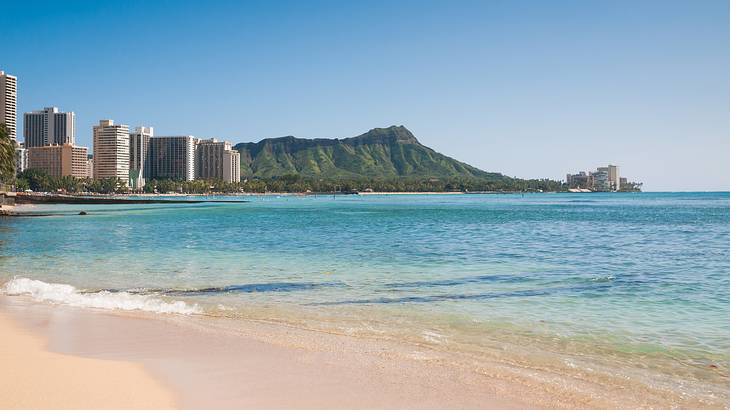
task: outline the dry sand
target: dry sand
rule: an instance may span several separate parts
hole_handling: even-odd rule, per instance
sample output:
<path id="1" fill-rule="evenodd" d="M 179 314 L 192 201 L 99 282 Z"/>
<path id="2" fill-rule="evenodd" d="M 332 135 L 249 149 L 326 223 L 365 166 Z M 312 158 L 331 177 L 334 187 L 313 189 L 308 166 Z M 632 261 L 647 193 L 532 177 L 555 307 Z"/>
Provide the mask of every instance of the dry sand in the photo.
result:
<path id="1" fill-rule="evenodd" d="M 2 366 L 0 373 L 0 407 L 4 409 L 89 409 L 108 408 L 131 409 L 158 409 L 175 408 L 175 403 L 173 394 L 147 373 L 141 365 L 125 362 L 84 358 L 45 351 L 42 339 L 29 333 L 0 312 L 0 362 Z"/>

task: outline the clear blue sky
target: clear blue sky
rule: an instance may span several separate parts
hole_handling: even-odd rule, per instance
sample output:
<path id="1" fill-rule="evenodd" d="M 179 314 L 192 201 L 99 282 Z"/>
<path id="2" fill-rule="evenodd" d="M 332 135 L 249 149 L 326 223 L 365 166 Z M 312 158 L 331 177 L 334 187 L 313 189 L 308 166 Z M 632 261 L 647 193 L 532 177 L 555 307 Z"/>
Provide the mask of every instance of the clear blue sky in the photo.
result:
<path id="1" fill-rule="evenodd" d="M 730 1 L 586 1 L 364 2 L 259 2 L 171 1 L 167 2 L 2 1 L 0 68 L 19 77 L 19 113 L 53 105 L 77 114 L 79 144 L 91 146 L 91 125 L 103 117 L 131 125 L 154 125 L 157 135 L 190 134 L 202 137 L 214 136 L 240 142 L 276 136 L 325 137 L 355 136 L 377 126 L 406 125 L 427 146 L 488 171 L 500 171 L 511 176 L 564 178 L 565 173 L 612 163 L 619 164 L 623 175 L 644 181 L 647 190 L 730 190 Z"/>

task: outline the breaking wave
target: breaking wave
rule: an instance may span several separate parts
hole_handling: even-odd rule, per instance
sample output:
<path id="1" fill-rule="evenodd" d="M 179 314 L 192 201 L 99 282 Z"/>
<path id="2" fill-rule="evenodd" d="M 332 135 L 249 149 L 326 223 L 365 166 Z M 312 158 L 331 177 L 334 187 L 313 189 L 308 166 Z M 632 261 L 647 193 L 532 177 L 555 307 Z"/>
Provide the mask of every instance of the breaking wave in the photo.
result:
<path id="1" fill-rule="evenodd" d="M 5 294 L 10 296 L 27 295 L 38 301 L 48 302 L 80 307 L 84 307 L 113 310 L 138 311 L 161 313 L 193 314 L 202 313 L 202 309 L 197 304 L 189 305 L 182 301 L 167 301 L 147 295 L 132 294 L 127 292 L 111 292 L 104 290 L 95 292 L 83 291 L 67 284 L 50 283 L 21 277 L 15 277 L 6 283 L 2 289 Z"/>

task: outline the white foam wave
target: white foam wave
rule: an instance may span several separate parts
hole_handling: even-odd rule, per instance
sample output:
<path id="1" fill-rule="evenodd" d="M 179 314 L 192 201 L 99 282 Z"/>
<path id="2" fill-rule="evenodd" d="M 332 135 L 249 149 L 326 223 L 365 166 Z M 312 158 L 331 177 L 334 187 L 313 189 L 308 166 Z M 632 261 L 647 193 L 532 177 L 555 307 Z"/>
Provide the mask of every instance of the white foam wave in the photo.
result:
<path id="1" fill-rule="evenodd" d="M 86 307 L 103 309 L 131 311 L 135 310 L 159 313 L 168 313 L 189 314 L 202 313 L 202 309 L 197 304 L 189 305 L 182 301 L 166 301 L 146 295 L 137 295 L 124 292 L 116 292 L 102 291 L 90 293 L 85 293 L 71 285 L 51 283 L 20 277 L 15 277 L 3 286 L 3 292 L 8 295 L 27 295 L 38 301 L 56 303 L 79 307 Z"/>

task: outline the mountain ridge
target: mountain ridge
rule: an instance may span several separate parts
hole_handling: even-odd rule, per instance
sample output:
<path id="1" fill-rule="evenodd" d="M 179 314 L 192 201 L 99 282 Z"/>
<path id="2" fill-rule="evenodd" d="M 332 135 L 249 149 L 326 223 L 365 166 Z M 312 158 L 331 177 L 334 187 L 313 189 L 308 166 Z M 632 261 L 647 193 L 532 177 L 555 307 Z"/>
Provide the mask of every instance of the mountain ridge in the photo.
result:
<path id="1" fill-rule="evenodd" d="M 384 128 L 374 128 L 363 134 L 354 137 L 340 138 L 320 138 L 310 139 L 287 136 L 264 139 L 258 142 L 240 143 L 233 146 L 241 155 L 241 174 L 245 177 L 271 178 L 291 174 L 324 179 L 359 178 L 472 178 L 496 180 L 511 179 L 499 173 L 487 172 L 440 153 L 420 143 L 416 137 L 403 125 Z"/>

